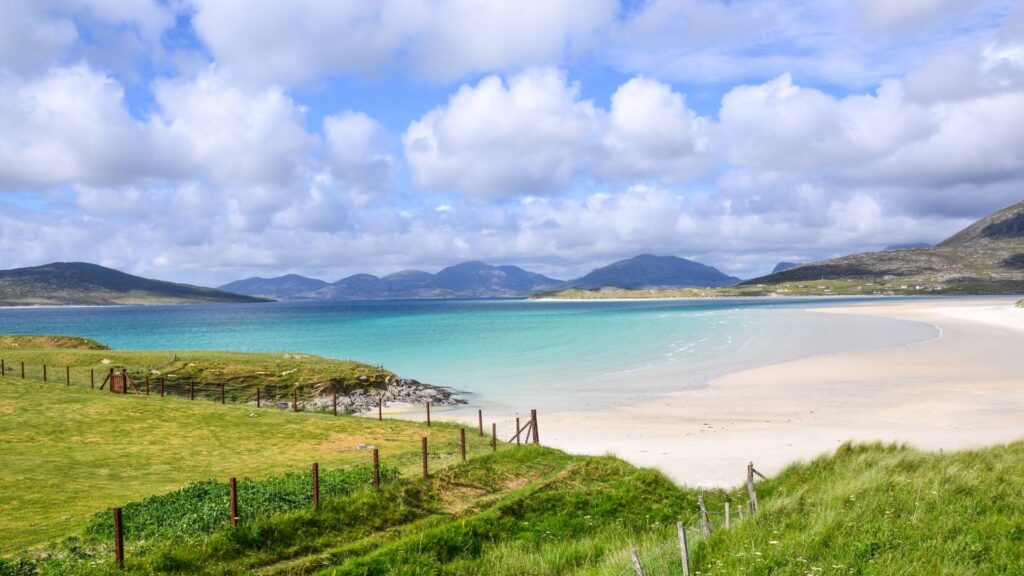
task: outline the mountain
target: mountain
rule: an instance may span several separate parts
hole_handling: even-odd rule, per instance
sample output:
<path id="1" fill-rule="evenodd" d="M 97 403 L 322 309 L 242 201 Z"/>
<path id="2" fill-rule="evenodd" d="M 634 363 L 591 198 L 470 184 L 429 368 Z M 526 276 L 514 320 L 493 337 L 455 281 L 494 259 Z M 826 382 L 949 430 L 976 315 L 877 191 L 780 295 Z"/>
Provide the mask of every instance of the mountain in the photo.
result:
<path id="1" fill-rule="evenodd" d="M 981 293 L 1024 292 L 1024 202 L 1020 202 L 981 219 L 933 247 L 925 248 L 892 250 L 855 254 L 829 260 L 801 265 L 784 271 L 746 281 L 741 284 L 776 284 L 784 282 L 822 280 L 855 280 L 867 282 L 898 282 L 909 285 L 919 285 L 935 291 Z"/>
<path id="2" fill-rule="evenodd" d="M 898 250 L 915 249 L 930 248 L 933 246 L 927 243 L 921 242 L 914 243 L 896 244 L 887 246 L 883 249 L 889 251 Z"/>
<path id="3" fill-rule="evenodd" d="M 482 291 L 498 294 L 528 294 L 535 291 L 554 288 L 563 282 L 513 266 L 493 266 L 477 261 L 472 261 L 445 268 L 435 275 L 434 284 L 437 288 L 459 293 L 475 291 Z"/>
<path id="4" fill-rule="evenodd" d="M 596 269 L 582 277 L 566 283 L 566 287 L 589 289 L 595 289 L 607 286 L 631 289 L 661 287 L 719 287 L 731 285 L 739 281 L 739 279 L 725 274 L 710 266 L 673 256 L 658 256 L 643 254 L 632 258 L 618 261 L 604 267 Z"/>
<path id="5" fill-rule="evenodd" d="M 775 273 L 792 268 L 799 265 L 799 264 L 791 262 L 778 262 L 771 273 Z"/>
<path id="6" fill-rule="evenodd" d="M 290 274 L 272 278 L 253 277 L 228 283 L 218 287 L 219 290 L 252 296 L 276 299 L 293 299 L 328 286 L 327 282 L 295 274 Z"/>
<path id="7" fill-rule="evenodd" d="M 10 306 L 25 305 L 96 305 L 143 304 L 223 303 L 261 302 L 266 300 L 214 289 L 143 278 L 94 264 L 77 262 L 56 262 L 40 266 L 0 271 L 0 305 Z"/>
<path id="8" fill-rule="evenodd" d="M 527 296 L 537 291 L 557 287 L 562 282 L 513 266 L 493 266 L 475 260 L 444 268 L 436 274 L 413 270 L 401 271 L 381 278 L 364 274 L 351 276 L 309 295 L 314 298 L 365 299 L 384 298 L 439 298 L 508 297 Z"/>

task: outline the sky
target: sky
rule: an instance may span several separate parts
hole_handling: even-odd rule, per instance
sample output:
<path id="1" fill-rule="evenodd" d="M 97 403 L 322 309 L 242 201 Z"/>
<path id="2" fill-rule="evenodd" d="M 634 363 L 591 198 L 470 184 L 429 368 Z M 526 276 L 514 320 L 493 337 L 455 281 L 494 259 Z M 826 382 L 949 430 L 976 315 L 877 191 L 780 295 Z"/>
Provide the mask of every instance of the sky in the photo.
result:
<path id="1" fill-rule="evenodd" d="M 290 0 L 4 0 L 0 29 L 0 269 L 58 261 L 87 261 L 154 278 L 214 285 L 245 277 L 299 273 L 331 281 L 356 272 L 383 274 L 410 267 L 432 272 L 465 259 L 520 266 L 558 278 L 573 278 L 597 266 L 641 253 L 670 254 L 698 260 L 742 278 L 765 274 L 779 261 L 809 261 L 902 243 L 939 241 L 982 215 L 1024 199 L 1024 4 L 1016 0 L 731 0 Z"/>

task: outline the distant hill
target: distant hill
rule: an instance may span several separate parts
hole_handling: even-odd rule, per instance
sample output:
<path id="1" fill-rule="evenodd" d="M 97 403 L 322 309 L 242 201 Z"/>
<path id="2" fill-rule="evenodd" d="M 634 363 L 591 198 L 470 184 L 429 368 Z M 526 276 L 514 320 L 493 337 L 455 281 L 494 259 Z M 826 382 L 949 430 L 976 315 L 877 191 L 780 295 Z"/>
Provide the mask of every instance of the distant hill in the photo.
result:
<path id="1" fill-rule="evenodd" d="M 283 300 L 304 299 L 394 299 L 439 298 L 513 297 L 526 296 L 538 291 L 554 289 L 564 282 L 513 266 L 493 266 L 479 261 L 470 261 L 445 268 L 436 274 L 415 270 L 406 270 L 380 277 L 368 274 L 356 274 L 331 283 L 296 276 L 271 279 L 261 282 L 254 282 L 250 279 L 225 284 L 222 288 L 231 288 L 244 294 L 265 296 Z M 305 283 L 296 279 L 307 281 L 311 289 L 302 290 Z"/>
<path id="2" fill-rule="evenodd" d="M 916 249 L 929 248 L 933 245 L 923 242 L 915 243 L 896 244 L 887 246 L 883 249 L 888 251 L 897 250 Z"/>
<path id="3" fill-rule="evenodd" d="M 584 276 L 566 283 L 565 288 L 597 289 L 606 286 L 614 286 L 620 288 L 690 287 L 719 287 L 731 285 L 739 281 L 739 279 L 725 274 L 710 266 L 674 256 L 656 256 L 648 254 L 643 254 L 632 258 L 618 261 L 604 267 L 596 269 Z"/>
<path id="4" fill-rule="evenodd" d="M 787 270 L 746 281 L 744 285 L 820 280 L 856 280 L 871 283 L 877 281 L 898 282 L 922 286 L 923 289 L 970 293 L 1024 293 L 1024 202 L 1019 202 L 982 219 L 933 247 L 927 248 L 904 249 L 855 254 L 829 260 L 801 265 Z"/>
<path id="5" fill-rule="evenodd" d="M 776 273 L 798 266 L 799 264 L 791 262 L 779 262 L 773 269 L 772 273 Z"/>
<path id="6" fill-rule="evenodd" d="M 0 305 L 10 306 L 33 305 L 97 305 L 142 304 L 226 303 L 260 302 L 264 299 L 208 288 L 143 278 L 94 264 L 77 262 L 57 262 L 40 266 L 0 271 Z"/>
<path id="7" fill-rule="evenodd" d="M 252 296 L 276 299 L 289 299 L 299 297 L 304 294 L 318 290 L 328 286 L 327 282 L 295 274 L 290 274 L 272 278 L 252 277 L 247 279 L 235 281 L 218 287 L 219 290 Z"/>

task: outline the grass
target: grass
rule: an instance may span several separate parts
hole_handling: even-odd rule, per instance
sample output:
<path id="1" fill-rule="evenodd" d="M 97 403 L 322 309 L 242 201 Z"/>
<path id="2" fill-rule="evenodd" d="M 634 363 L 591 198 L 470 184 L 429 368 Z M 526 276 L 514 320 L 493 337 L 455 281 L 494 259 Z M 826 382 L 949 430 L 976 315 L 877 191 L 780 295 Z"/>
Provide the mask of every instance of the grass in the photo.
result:
<path id="1" fill-rule="evenodd" d="M 1016 307 L 1020 308 L 1024 308 L 1024 300 L 1021 300 L 1016 303 Z"/>
<path id="2" fill-rule="evenodd" d="M 168 386 L 182 387 L 187 382 L 194 382 L 198 389 L 219 391 L 220 385 L 224 384 L 229 400 L 249 401 L 256 386 L 268 387 L 277 396 L 288 397 L 293 389 L 302 392 L 335 392 L 342 394 L 358 388 L 383 388 L 386 379 L 395 375 L 381 367 L 353 361 L 331 359 L 313 355 L 296 353 L 255 353 L 173 350 L 111 350 L 102 344 L 89 339 L 63 336 L 17 335 L 0 335 L 0 358 L 4 358 L 6 375 L 20 377 L 22 362 L 28 379 L 43 380 L 43 365 L 47 366 L 47 381 L 65 383 L 69 371 L 72 385 L 89 386 L 92 372 L 97 387 L 101 385 L 109 369 L 126 370 L 139 388 L 148 376 L 156 390 L 156 379 L 164 379 Z"/>
<path id="3" fill-rule="evenodd" d="M 370 462 L 369 451 L 356 449 L 359 444 L 371 444 L 380 448 L 382 465 L 406 471 L 418 470 L 421 436 L 429 436 L 434 468 L 458 458 L 458 428 L 438 423 L 431 428 L 408 422 L 272 410 L 256 410 L 248 406 L 131 395 L 117 395 L 86 389 L 7 378 L 0 378 L 0 502 L 0 555 L 38 547 L 81 531 L 94 513 L 144 497 L 175 491 L 188 482 L 211 478 L 223 482 L 230 476 L 258 478 L 305 470 L 316 460 L 324 470 Z M 467 434 L 471 454 L 490 450 L 486 438 Z"/>
<path id="4" fill-rule="evenodd" d="M 772 296 L 905 295 L 945 294 L 975 291 L 974 287 L 959 287 L 951 285 L 893 281 L 880 281 L 871 283 L 860 280 L 818 280 L 756 285 L 741 285 L 719 288 L 616 289 L 595 290 L 571 289 L 554 293 L 542 294 L 535 297 L 563 299 L 610 299 L 617 298 L 640 299 L 665 298 L 757 297 Z M 985 287 L 977 287 L 977 291 L 983 291 Z"/>

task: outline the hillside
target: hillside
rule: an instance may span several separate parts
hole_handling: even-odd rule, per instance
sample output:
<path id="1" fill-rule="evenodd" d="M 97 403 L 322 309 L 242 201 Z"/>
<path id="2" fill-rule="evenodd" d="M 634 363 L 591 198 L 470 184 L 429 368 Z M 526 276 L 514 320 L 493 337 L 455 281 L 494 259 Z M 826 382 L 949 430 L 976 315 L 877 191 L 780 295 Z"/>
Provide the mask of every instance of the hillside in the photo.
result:
<path id="1" fill-rule="evenodd" d="M 406 270 L 380 277 L 368 274 L 355 274 L 331 283 L 293 275 L 269 279 L 249 279 L 225 284 L 219 288 L 254 296 L 263 296 L 284 300 L 307 299 L 387 299 L 442 298 L 519 297 L 560 285 L 560 281 L 513 266 L 493 266 L 476 260 L 447 267 L 435 274 L 414 270 Z"/>
<path id="2" fill-rule="evenodd" d="M 847 280 L 870 284 L 883 283 L 917 287 L 921 290 L 951 293 L 1024 293 L 1024 202 L 1020 202 L 984 218 L 931 248 L 904 249 L 855 254 L 820 262 L 805 264 L 766 276 L 745 281 L 741 285 L 773 285 L 788 282 L 804 282 L 824 280 Z"/>
<path id="3" fill-rule="evenodd" d="M 142 278 L 90 263 L 70 262 L 56 262 L 41 266 L 0 271 L 0 306 L 51 305 L 174 304 L 197 303 L 230 303 L 261 302 L 266 300 L 208 288 Z"/>
<path id="4" fill-rule="evenodd" d="M 272 278 L 253 277 L 236 281 L 217 287 L 220 290 L 257 297 L 285 300 L 300 297 L 304 294 L 318 290 L 328 286 L 327 282 L 294 274 L 290 274 Z"/>
<path id="5" fill-rule="evenodd" d="M 648 254 L 643 254 L 632 258 L 618 261 L 604 267 L 596 269 L 582 277 L 566 283 L 566 288 L 594 289 L 609 286 L 632 289 L 663 287 L 717 287 L 726 286 L 736 283 L 739 279 L 725 274 L 710 266 L 673 256 L 656 256 Z"/>

